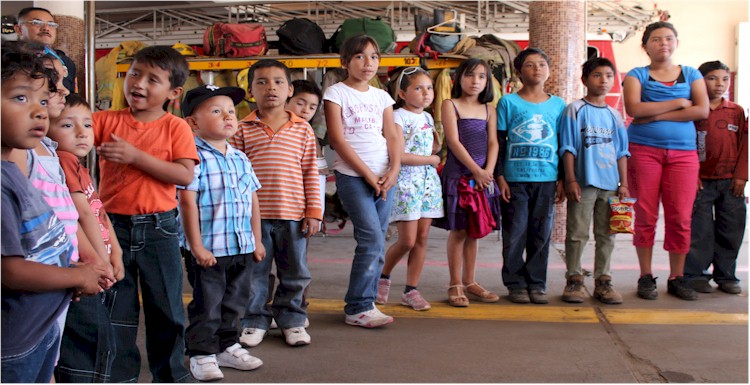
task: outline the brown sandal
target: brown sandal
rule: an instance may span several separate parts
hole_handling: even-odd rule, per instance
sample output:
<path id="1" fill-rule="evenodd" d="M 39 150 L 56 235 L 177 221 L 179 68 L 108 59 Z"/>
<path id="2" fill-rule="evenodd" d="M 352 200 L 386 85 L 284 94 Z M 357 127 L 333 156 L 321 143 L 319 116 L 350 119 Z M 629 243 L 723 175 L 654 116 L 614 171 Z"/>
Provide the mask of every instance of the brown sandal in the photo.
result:
<path id="1" fill-rule="evenodd" d="M 465 286 L 461 285 L 450 285 L 448 291 L 449 301 L 448 301 L 451 306 L 458 307 L 469 307 L 469 299 L 465 295 L 463 290 Z M 450 290 L 455 288 L 457 295 L 451 295 Z"/>
<path id="2" fill-rule="evenodd" d="M 498 302 L 500 298 L 498 295 L 481 287 L 478 283 L 474 282 L 465 286 L 467 294 L 472 297 L 481 302 L 490 303 Z M 476 286 L 477 289 L 473 292 L 468 289 L 473 286 Z"/>

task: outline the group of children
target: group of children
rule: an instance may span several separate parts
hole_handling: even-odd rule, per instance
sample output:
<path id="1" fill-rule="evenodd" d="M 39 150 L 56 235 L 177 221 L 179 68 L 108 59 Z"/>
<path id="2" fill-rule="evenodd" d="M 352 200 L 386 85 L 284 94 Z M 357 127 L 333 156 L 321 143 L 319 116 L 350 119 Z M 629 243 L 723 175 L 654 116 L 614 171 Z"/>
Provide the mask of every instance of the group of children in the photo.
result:
<path id="1" fill-rule="evenodd" d="M 502 279 L 512 302 L 547 304 L 546 277 L 554 204 L 568 198 L 565 302 L 583 302 L 585 295 L 581 258 L 593 217 L 596 242 L 593 296 L 607 304 L 623 302 L 613 287 L 610 265 L 614 237 L 609 232 L 609 197 L 641 196 L 627 186 L 635 171 L 629 164 L 628 134 L 618 113 L 604 103 L 617 71 L 608 59 L 591 59 L 582 66 L 587 96 L 568 105 L 543 90 L 549 74 L 549 57 L 537 48 L 521 51 L 513 64 L 524 86 L 517 94 L 505 95 L 494 109 L 491 67 L 481 59 L 467 59 L 457 69 L 451 97 L 441 105 L 448 154 L 441 172 L 433 118 L 425 110 L 435 99 L 431 77 L 421 68 L 405 68 L 397 80 L 399 109 L 388 93 L 368 85 L 379 68 L 380 50 L 374 38 L 363 35 L 347 39 L 340 51 L 347 78 L 322 92 L 310 81 L 291 82 L 289 68 L 272 59 L 259 60 L 249 69 L 248 90 L 258 108 L 239 122 L 234 107 L 247 96 L 243 88 L 206 85 L 187 91 L 182 103 L 183 119 L 165 112 L 164 105 L 180 96 L 189 69 L 183 56 L 169 47 L 147 47 L 137 53 L 126 75 L 124 90 L 129 109 L 92 113 L 84 99 L 65 93 L 55 59 L 46 62 L 26 46 L 2 46 L 2 175 L 3 382 L 49 382 L 56 364 L 56 379 L 62 382 L 137 381 L 141 359 L 136 343 L 141 299 L 145 316 L 148 362 L 155 382 L 209 381 L 224 378 L 220 366 L 251 371 L 263 364 L 245 348 L 257 346 L 275 322 L 291 347 L 309 344 L 305 292 L 311 280 L 306 253 L 308 239 L 320 230 L 323 212 L 316 140 L 309 122 L 322 101 L 330 143 L 335 152 L 334 170 L 339 196 L 354 226 L 355 249 L 344 307 L 346 324 L 374 329 L 394 321 L 375 306 L 388 302 L 393 267 L 408 253 L 407 279 L 400 303 L 419 311 L 431 309 L 417 288 L 424 264 L 429 230 L 432 224 L 448 230 L 449 304 L 469 307 L 469 297 L 482 302 L 497 302 L 500 297 L 475 281 L 477 241 L 494 229 L 502 229 Z M 743 188 L 747 178 L 747 125 L 741 108 L 722 98 L 729 74 L 726 65 L 714 61 L 701 66 L 712 110 L 697 126 L 701 184 L 693 220 L 693 243 L 684 272 L 670 277 L 669 292 L 687 300 L 686 290 L 709 291 L 712 277 L 725 292 L 739 293 L 734 267 L 744 228 Z M 668 112 L 703 104 L 648 99 L 645 90 L 640 104 L 634 125 L 669 119 Z M 95 146 L 100 157 L 101 182 L 98 194 L 81 159 Z M 182 298 L 182 254 L 193 291 L 186 329 Z M 397 222 L 399 239 L 386 252 L 385 235 L 389 222 Z M 279 281 L 275 291 L 268 290 L 273 261 Z M 642 282 L 656 284 L 642 259 Z M 716 221 L 732 222 L 712 229 L 711 206 L 716 205 Z M 715 233 L 716 251 L 706 250 L 704 239 Z M 644 48 L 655 63 L 649 38 L 644 35 Z M 646 32 L 670 30 L 674 27 L 661 25 Z"/>

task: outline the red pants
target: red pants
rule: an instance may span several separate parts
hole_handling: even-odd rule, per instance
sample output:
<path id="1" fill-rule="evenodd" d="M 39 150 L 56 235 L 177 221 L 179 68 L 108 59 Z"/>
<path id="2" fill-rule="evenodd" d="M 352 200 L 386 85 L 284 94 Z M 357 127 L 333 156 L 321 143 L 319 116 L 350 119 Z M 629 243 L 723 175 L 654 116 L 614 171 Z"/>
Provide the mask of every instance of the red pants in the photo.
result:
<path id="1" fill-rule="evenodd" d="M 665 234 L 664 249 L 672 253 L 685 254 L 690 250 L 691 232 L 691 214 L 696 195 L 699 167 L 697 151 L 693 150 L 671 150 L 630 143 L 629 148 L 632 157 L 628 160 L 628 178 L 630 194 L 638 199 L 635 204 L 634 243 L 635 247 L 653 247 L 660 199 L 664 208 L 665 224 Z"/>

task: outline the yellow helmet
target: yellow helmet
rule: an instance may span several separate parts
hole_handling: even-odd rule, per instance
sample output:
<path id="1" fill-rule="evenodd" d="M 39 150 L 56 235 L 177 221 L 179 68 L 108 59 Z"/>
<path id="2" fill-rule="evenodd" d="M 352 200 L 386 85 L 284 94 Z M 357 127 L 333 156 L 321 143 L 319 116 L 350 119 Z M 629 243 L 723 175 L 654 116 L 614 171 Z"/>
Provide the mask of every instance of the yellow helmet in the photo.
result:
<path id="1" fill-rule="evenodd" d="M 178 42 L 172 46 L 172 48 L 178 51 L 181 55 L 186 56 L 197 56 L 197 55 L 191 46 Z"/>

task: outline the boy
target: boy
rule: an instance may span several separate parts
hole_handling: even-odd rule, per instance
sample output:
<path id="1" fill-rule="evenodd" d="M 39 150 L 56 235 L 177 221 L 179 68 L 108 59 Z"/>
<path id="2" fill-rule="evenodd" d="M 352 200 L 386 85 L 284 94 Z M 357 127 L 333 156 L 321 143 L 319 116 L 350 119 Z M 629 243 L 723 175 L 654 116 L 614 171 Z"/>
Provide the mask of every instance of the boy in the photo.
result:
<path id="1" fill-rule="evenodd" d="M 47 102 L 51 95 L 43 64 L 32 54 L 18 50 L 18 45 L 2 44 L 2 68 L 1 103 L 2 129 L 0 133 L 2 168 L 2 232 L 2 258 L 1 271 L 3 287 L 2 296 L 2 382 L 50 382 L 57 355 L 61 331 L 56 321 L 67 308 L 72 296 L 100 294 L 99 279 L 107 275 L 106 269 L 84 263 L 68 269 L 73 247 L 65 232 L 64 227 L 36 189 L 14 163 L 7 161 L 14 149 L 28 150 L 38 146 L 48 127 Z"/>
<path id="2" fill-rule="evenodd" d="M 193 255 L 185 262 L 190 263 L 193 274 L 193 299 L 188 306 L 189 326 L 186 331 L 187 354 L 190 358 L 190 372 L 199 381 L 210 381 L 224 379 L 219 366 L 229 367 L 241 370 L 253 370 L 262 365 L 262 361 L 250 355 L 239 343 L 239 319 L 250 298 L 250 259 L 260 262 L 266 254 L 260 239 L 260 216 L 256 192 L 260 187 L 247 156 L 226 143 L 237 131 L 236 105 L 244 99 L 246 93 L 242 88 L 208 85 L 194 88 L 186 94 L 182 106 L 185 119 L 196 135 L 194 139 L 200 159 L 193 181 L 187 186 L 179 188 L 179 207 L 186 240 L 186 249 Z"/>
<path id="3" fill-rule="evenodd" d="M 560 123 L 560 145 L 559 154 L 562 158 L 564 169 L 566 195 L 568 199 L 565 249 L 567 271 L 565 275 L 567 282 L 562 296 L 563 302 L 582 303 L 586 295 L 581 265 L 581 258 L 588 239 L 593 214 L 595 240 L 594 278 L 595 282 L 594 297 L 606 304 L 622 304 L 622 296 L 612 287 L 610 265 L 615 236 L 610 234 L 609 220 L 610 216 L 609 198 L 617 195 L 621 199 L 628 196 L 627 181 L 627 169 L 628 145 L 627 134 L 621 116 L 614 109 L 607 105 L 605 99 L 612 86 L 616 70 L 612 62 L 605 58 L 593 58 L 583 64 L 581 79 L 587 90 L 587 96 L 568 105 L 564 111 Z"/>
<path id="4" fill-rule="evenodd" d="M 287 344 L 294 346 L 309 344 L 311 339 L 304 326 L 307 314 L 303 304 L 303 294 L 311 279 L 306 256 L 307 239 L 318 232 L 322 218 L 315 153 L 315 138 L 311 127 L 305 120 L 285 110 L 285 104 L 292 91 L 289 70 L 285 65 L 275 60 L 266 59 L 256 62 L 250 69 L 248 75 L 248 88 L 256 100 L 258 109 L 242 120 L 239 131 L 230 139 L 230 143 L 247 154 L 263 187 L 257 194 L 260 206 L 262 241 L 268 256 L 263 260 L 252 264 L 252 292 L 242 324 L 243 330 L 240 342 L 247 347 L 258 346 L 269 328 L 272 316 L 281 329 Z M 279 285 L 275 293 L 271 313 L 267 307 L 269 274 L 271 270 L 271 260 L 276 262 Z"/>
<path id="5" fill-rule="evenodd" d="M 155 382 L 182 382 L 192 380 L 184 362 L 184 343 L 185 321 L 182 299 L 182 268 L 176 218 L 176 185 L 189 185 L 193 178 L 193 168 L 199 159 L 189 126 L 184 120 L 165 112 L 163 106 L 179 96 L 188 74 L 187 62 L 181 54 L 170 47 L 153 46 L 142 49 L 135 56 L 124 80 L 124 92 L 129 108 L 121 110 L 96 112 L 93 116 L 95 142 L 100 158 L 101 179 L 100 194 L 103 204 L 109 215 L 124 253 L 125 277 L 113 287 L 118 293 L 110 316 L 116 332 L 117 362 L 112 371 L 111 382 L 137 382 L 140 369 L 140 354 L 136 345 L 139 314 L 138 278 L 141 284 L 146 330 L 146 345 L 151 373 Z"/>
<path id="6" fill-rule="evenodd" d="M 79 237 L 80 244 L 90 244 L 96 258 L 101 258 L 104 267 L 112 266 L 115 280 L 123 279 L 122 251 L 116 239 L 109 236 L 115 233 L 99 198 L 88 170 L 80 160 L 90 152 L 94 143 L 91 111 L 86 100 L 76 94 L 69 94 L 65 100 L 65 107 L 57 118 L 51 118 L 48 136 L 57 143 L 57 153 L 61 167 L 64 173 L 66 184 L 78 213 Z M 97 296 L 83 298 L 78 302 L 71 304 L 67 315 L 56 373 L 56 381 L 65 383 L 78 382 L 109 382 L 115 349 L 114 332 L 109 315 L 111 302 L 115 293 L 111 291 L 105 291 Z"/>
<path id="7" fill-rule="evenodd" d="M 564 198 L 562 184 L 558 182 L 558 120 L 565 106 L 564 100 L 544 91 L 544 85 L 549 76 L 549 58 L 541 49 L 528 48 L 518 54 L 512 63 L 524 86 L 517 93 L 504 96 L 497 105 L 499 151 L 495 174 L 501 194 L 503 253 L 502 279 L 509 292 L 508 300 L 515 303 L 547 304 L 546 278 L 555 202 L 561 202 Z"/>
<path id="8" fill-rule="evenodd" d="M 698 68 L 706 83 L 710 106 L 709 117 L 696 123 L 700 167 L 698 192 L 692 213 L 691 246 L 686 259 L 684 274 L 693 289 L 704 294 L 714 290 L 708 281 L 712 278 L 717 283 L 720 290 L 730 294 L 738 294 L 742 292 L 735 272 L 737 258 L 745 230 L 746 210 L 744 190 L 748 177 L 748 123 L 742 107 L 722 97 L 730 84 L 730 68 L 719 61 L 705 62 Z M 713 271 L 710 275 L 706 269 L 713 264 Z"/>

